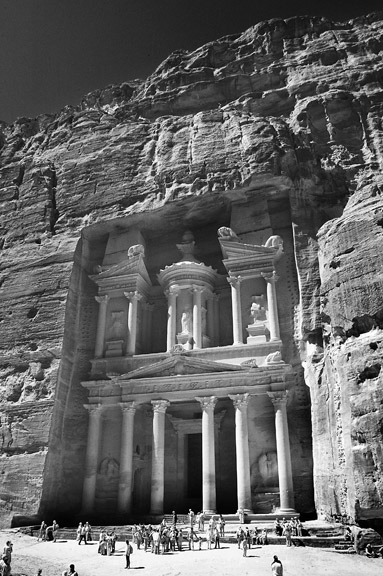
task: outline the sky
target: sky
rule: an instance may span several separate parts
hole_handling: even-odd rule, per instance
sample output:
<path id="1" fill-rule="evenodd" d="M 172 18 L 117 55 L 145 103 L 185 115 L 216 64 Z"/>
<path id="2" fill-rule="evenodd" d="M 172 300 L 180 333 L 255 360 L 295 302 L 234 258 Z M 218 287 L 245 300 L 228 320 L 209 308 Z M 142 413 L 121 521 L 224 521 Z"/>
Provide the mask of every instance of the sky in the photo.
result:
<path id="1" fill-rule="evenodd" d="M 137 78 L 145 78 L 173 51 L 179 49 L 193 50 L 208 42 L 229 34 L 239 33 L 263 20 L 300 15 L 322 15 L 335 20 L 345 20 L 383 8 L 382 0 L 324 0 L 312 2 L 308 0 L 60 0 L 0 0 L 0 119 L 9 123 L 22 116 L 34 117 L 39 114 L 57 112 L 66 104 L 77 104 L 85 94 L 93 90 Z"/>

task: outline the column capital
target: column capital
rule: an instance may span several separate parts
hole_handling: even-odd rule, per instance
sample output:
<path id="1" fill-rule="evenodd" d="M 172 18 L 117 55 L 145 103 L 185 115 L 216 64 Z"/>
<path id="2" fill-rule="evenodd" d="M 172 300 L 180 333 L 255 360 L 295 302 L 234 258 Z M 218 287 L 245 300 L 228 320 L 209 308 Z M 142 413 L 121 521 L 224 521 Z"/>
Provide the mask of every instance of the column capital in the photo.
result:
<path id="1" fill-rule="evenodd" d="M 180 291 L 181 291 L 181 287 L 178 285 L 177 284 L 170 286 L 165 292 L 166 297 L 173 296 L 177 297 Z"/>
<path id="2" fill-rule="evenodd" d="M 166 400 L 152 400 L 151 403 L 153 407 L 153 412 L 156 413 L 165 413 L 168 406 L 170 406 L 170 402 Z"/>
<path id="3" fill-rule="evenodd" d="M 84 408 L 87 409 L 90 415 L 100 416 L 103 410 L 104 406 L 103 404 L 83 404 Z"/>
<path id="4" fill-rule="evenodd" d="M 209 396 L 205 397 L 196 397 L 196 399 L 200 404 L 203 411 L 209 412 L 213 412 L 218 400 L 219 399 L 215 396 Z"/>
<path id="5" fill-rule="evenodd" d="M 275 271 L 274 271 L 270 273 L 266 273 L 262 272 L 261 274 L 267 283 L 275 284 L 279 279 L 279 277 L 276 273 Z"/>
<path id="6" fill-rule="evenodd" d="M 232 401 L 236 409 L 247 408 L 250 394 L 249 393 L 245 393 L 243 394 L 239 394 L 233 395 L 229 394 L 228 396 Z"/>
<path id="7" fill-rule="evenodd" d="M 138 403 L 134 401 L 129 401 L 131 402 L 120 402 L 119 405 L 123 413 L 129 413 L 133 414 L 135 413 L 138 406 Z"/>
<path id="8" fill-rule="evenodd" d="M 137 301 L 141 300 L 143 296 L 137 291 L 132 291 L 130 292 L 124 292 L 124 296 L 131 302 L 135 300 Z"/>
<path id="9" fill-rule="evenodd" d="M 197 285 L 193 285 L 191 289 L 193 293 L 198 293 L 202 294 L 204 292 L 205 288 L 201 286 Z"/>
<path id="10" fill-rule="evenodd" d="M 276 409 L 286 406 L 287 400 L 288 391 L 286 390 L 281 390 L 283 391 L 271 392 L 267 392 L 267 393 Z"/>
<path id="11" fill-rule="evenodd" d="M 105 306 L 108 302 L 110 298 L 110 296 L 106 294 L 106 295 L 99 296 L 95 296 L 95 300 L 101 305 L 104 304 Z"/>
<path id="12" fill-rule="evenodd" d="M 231 286 L 235 288 L 239 287 L 240 283 L 244 280 L 243 279 L 241 276 L 237 276 L 231 275 L 230 276 L 226 278 L 226 279 Z"/>

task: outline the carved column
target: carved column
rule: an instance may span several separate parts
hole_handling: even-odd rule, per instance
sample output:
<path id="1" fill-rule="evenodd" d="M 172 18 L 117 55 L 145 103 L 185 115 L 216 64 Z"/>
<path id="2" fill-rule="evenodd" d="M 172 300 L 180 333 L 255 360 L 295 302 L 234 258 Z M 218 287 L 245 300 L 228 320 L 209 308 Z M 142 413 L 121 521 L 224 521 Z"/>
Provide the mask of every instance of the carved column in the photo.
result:
<path id="1" fill-rule="evenodd" d="M 152 470 L 151 493 L 151 514 L 162 514 L 164 503 L 164 473 L 165 451 L 165 412 L 170 403 L 165 400 L 155 400 L 151 402 L 153 406 L 153 434 L 152 457 Z"/>
<path id="2" fill-rule="evenodd" d="M 202 348 L 202 296 L 203 288 L 197 286 L 193 286 L 193 336 L 194 344 L 193 348 Z"/>
<path id="3" fill-rule="evenodd" d="M 238 510 L 243 510 L 251 513 L 252 507 L 250 473 L 249 444 L 248 437 L 247 406 L 248 408 L 249 393 L 228 396 L 233 402 L 235 409 L 235 425 L 236 447 L 237 492 L 238 504 Z"/>
<path id="4" fill-rule="evenodd" d="M 137 328 L 138 314 L 138 301 L 141 300 L 142 296 L 138 291 L 133 291 L 131 292 L 124 292 L 125 297 L 129 300 L 128 321 L 128 333 L 129 335 L 127 349 L 127 355 L 134 355 L 136 351 Z"/>
<path id="5" fill-rule="evenodd" d="M 100 304 L 99 308 L 97 328 L 96 336 L 95 355 L 96 358 L 100 358 L 103 357 L 104 351 L 105 329 L 106 327 L 107 309 L 107 304 L 109 300 L 108 294 L 103 296 L 96 296 L 95 299 Z"/>
<path id="6" fill-rule="evenodd" d="M 279 392 L 267 392 L 274 406 L 275 416 L 276 440 L 279 484 L 280 496 L 280 512 L 286 512 L 294 511 L 294 498 L 292 472 L 290 448 L 287 415 L 286 407 L 287 399 L 287 391 Z"/>
<path id="7" fill-rule="evenodd" d="M 118 492 L 118 512 L 127 514 L 131 512 L 132 500 L 133 468 L 133 448 L 134 426 L 134 417 L 137 405 L 135 402 L 127 402 L 125 403 L 119 403 L 123 413 L 122 424 L 120 466 L 120 472 Z"/>
<path id="8" fill-rule="evenodd" d="M 99 404 L 83 405 L 89 411 L 88 435 L 85 468 L 85 473 L 83 486 L 82 511 L 85 514 L 92 514 L 95 501 L 96 486 L 97 472 L 101 426 L 101 415 L 103 406 Z"/>
<path id="9" fill-rule="evenodd" d="M 231 286 L 232 308 L 233 332 L 233 345 L 238 345 L 243 344 L 242 315 L 241 298 L 240 289 L 241 277 L 230 276 L 227 280 Z"/>
<path id="10" fill-rule="evenodd" d="M 168 313 L 167 336 L 167 352 L 175 345 L 176 341 L 176 300 L 180 290 L 179 285 L 171 286 L 167 292 L 168 302 Z"/>
<path id="11" fill-rule="evenodd" d="M 216 490 L 215 467 L 215 442 L 214 409 L 218 399 L 214 396 L 209 397 L 197 397 L 196 400 L 201 404 L 202 410 L 202 461 L 203 489 L 203 501 L 202 503 L 203 511 L 207 513 L 212 513 L 216 512 Z"/>
<path id="12" fill-rule="evenodd" d="M 215 323 L 214 304 L 214 300 L 216 297 L 212 292 L 208 298 L 206 302 L 207 308 L 207 334 L 210 340 L 210 346 L 215 346 Z"/>
<path id="13" fill-rule="evenodd" d="M 220 318 L 219 311 L 219 296 L 215 294 L 213 296 L 213 306 L 214 328 L 214 343 L 215 347 L 220 345 L 219 330 L 219 316 Z"/>
<path id="14" fill-rule="evenodd" d="M 275 284 L 279 278 L 274 270 L 271 274 L 262 273 L 262 275 L 266 281 L 267 285 L 267 297 L 268 309 L 269 321 L 270 339 L 271 341 L 280 339 L 280 335 L 278 314 L 276 292 Z"/>
<path id="15" fill-rule="evenodd" d="M 143 320 L 143 327 L 141 343 L 142 350 L 146 353 L 150 353 L 151 349 L 152 335 L 152 318 L 154 306 L 146 301 L 143 306 L 144 315 Z"/>

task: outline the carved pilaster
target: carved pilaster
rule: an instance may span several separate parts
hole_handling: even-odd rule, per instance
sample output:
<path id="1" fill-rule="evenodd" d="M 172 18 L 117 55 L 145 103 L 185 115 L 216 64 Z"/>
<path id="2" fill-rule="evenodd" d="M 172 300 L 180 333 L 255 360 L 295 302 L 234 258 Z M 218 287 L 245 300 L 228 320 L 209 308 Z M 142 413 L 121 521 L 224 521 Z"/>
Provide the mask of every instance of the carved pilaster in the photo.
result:
<path id="1" fill-rule="evenodd" d="M 105 332 L 107 312 L 107 305 L 110 298 L 107 294 L 102 296 L 95 296 L 95 300 L 99 303 L 99 309 L 97 327 L 96 335 L 95 354 L 95 358 L 102 358 L 104 351 L 104 346 Z"/>
<path id="2" fill-rule="evenodd" d="M 274 270 L 272 273 L 262 273 L 262 275 L 265 280 L 267 284 L 267 299 L 268 305 L 269 323 L 270 339 L 271 341 L 280 339 L 279 323 L 278 314 L 276 292 L 275 285 L 279 278 Z"/>

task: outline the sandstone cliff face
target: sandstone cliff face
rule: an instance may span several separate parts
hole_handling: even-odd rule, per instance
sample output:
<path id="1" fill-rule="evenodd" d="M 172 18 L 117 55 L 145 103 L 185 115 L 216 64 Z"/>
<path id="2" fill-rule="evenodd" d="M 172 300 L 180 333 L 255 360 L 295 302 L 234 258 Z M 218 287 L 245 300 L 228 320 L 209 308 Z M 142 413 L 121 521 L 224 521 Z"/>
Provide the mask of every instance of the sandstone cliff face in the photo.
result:
<path id="1" fill-rule="evenodd" d="M 266 227 L 274 231 L 286 227 L 286 212 L 292 225 L 290 250 L 291 297 L 281 313 L 286 362 L 292 363 L 296 372 L 295 402 L 289 414 L 300 422 L 301 460 L 297 456 L 295 486 L 311 471 L 308 384 L 311 398 L 315 506 L 320 514 L 345 514 L 354 518 L 383 517 L 383 463 L 381 448 L 383 431 L 382 386 L 383 307 L 381 242 L 383 231 L 382 181 L 383 145 L 381 118 L 383 114 L 383 15 L 372 15 L 344 23 L 334 23 L 322 18 L 299 18 L 263 22 L 240 34 L 212 42 L 191 53 L 175 52 L 145 81 L 113 86 L 87 95 L 78 107 L 66 107 L 59 114 L 19 120 L 0 129 L 0 295 L 1 299 L 0 364 L 0 467 L 3 479 L 0 501 L 2 524 L 39 514 L 79 510 L 87 425 L 82 405 L 87 398 L 79 383 L 87 377 L 94 346 L 96 307 L 88 298 L 94 289 L 86 276 L 101 259 L 109 224 L 128 217 L 161 214 L 168 226 L 185 213 L 197 212 L 202 224 L 217 205 L 224 207 L 228 198 L 252 201 L 259 234 Z M 311 510 L 306 497 L 304 511 Z"/>

